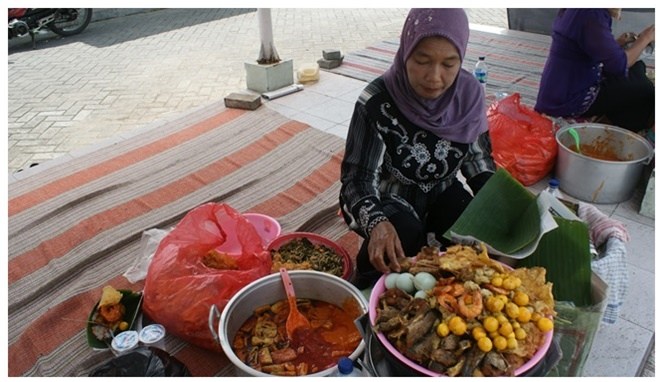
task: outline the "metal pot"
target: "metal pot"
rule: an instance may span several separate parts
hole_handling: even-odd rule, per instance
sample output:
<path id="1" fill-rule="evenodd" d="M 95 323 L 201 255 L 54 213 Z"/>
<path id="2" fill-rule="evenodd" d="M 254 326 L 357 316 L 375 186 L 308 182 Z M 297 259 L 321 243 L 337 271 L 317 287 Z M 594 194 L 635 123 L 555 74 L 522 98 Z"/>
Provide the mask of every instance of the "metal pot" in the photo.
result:
<path id="1" fill-rule="evenodd" d="M 630 199 L 646 165 L 653 159 L 653 149 L 646 139 L 628 130 L 614 126 L 594 123 L 567 125 L 559 129 L 556 135 L 558 146 L 558 152 L 555 173 L 560 182 L 560 189 L 567 194 L 580 200 L 595 203 L 617 203 Z M 575 151 L 573 138 L 569 132 L 569 128 L 574 128 L 578 133 L 581 144 L 608 147 L 610 151 L 623 160 L 615 161 L 597 159 Z"/>
<path id="2" fill-rule="evenodd" d="M 236 293 L 227 304 L 220 315 L 215 304 L 210 308 L 209 321 L 209 328 L 215 340 L 219 342 L 225 354 L 234 365 L 237 376 L 273 377 L 272 375 L 260 372 L 243 363 L 235 354 L 231 346 L 232 340 L 242 324 L 251 316 L 257 307 L 277 302 L 286 298 L 280 274 L 276 273 L 264 277 L 249 284 Z M 288 272 L 292 281 L 298 297 L 314 299 L 340 305 L 349 298 L 356 300 L 361 310 L 360 317 L 368 312 L 368 304 L 362 292 L 347 281 L 341 278 L 322 272 L 306 270 Z M 365 343 L 363 339 L 349 357 L 354 360 L 362 354 L 365 348 Z M 321 377 L 328 376 L 336 371 L 335 366 L 317 373 L 306 375 L 312 377 Z M 215 323 L 218 318 L 218 330 L 215 330 Z"/>

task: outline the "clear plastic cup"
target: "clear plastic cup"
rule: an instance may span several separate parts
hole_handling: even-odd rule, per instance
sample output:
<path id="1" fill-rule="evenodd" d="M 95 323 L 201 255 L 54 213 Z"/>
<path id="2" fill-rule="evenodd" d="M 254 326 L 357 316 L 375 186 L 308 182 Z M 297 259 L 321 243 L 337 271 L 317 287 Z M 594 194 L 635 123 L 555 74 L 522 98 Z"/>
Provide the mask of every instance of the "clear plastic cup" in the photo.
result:
<path id="1" fill-rule="evenodd" d="M 138 337 L 139 341 L 146 346 L 156 347 L 165 351 L 165 339 L 166 331 L 163 325 L 157 324 L 151 324 L 142 328 Z"/>

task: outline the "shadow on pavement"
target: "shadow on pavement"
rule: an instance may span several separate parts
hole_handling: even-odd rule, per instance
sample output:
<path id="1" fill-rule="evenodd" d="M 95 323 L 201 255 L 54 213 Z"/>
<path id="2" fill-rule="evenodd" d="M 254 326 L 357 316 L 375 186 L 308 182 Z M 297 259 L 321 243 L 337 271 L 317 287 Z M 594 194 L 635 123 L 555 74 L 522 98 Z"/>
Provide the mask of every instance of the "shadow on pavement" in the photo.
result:
<path id="1" fill-rule="evenodd" d="M 36 36 L 36 49 L 56 48 L 74 42 L 79 42 L 100 48 L 143 38 L 178 29 L 257 11 L 255 8 L 233 8 L 219 9 L 179 8 L 177 9 L 156 9 L 92 22 L 81 34 L 67 37 L 62 37 L 46 30 Z M 8 54 L 26 51 L 33 49 L 30 35 L 25 37 L 10 39 L 8 46 Z"/>

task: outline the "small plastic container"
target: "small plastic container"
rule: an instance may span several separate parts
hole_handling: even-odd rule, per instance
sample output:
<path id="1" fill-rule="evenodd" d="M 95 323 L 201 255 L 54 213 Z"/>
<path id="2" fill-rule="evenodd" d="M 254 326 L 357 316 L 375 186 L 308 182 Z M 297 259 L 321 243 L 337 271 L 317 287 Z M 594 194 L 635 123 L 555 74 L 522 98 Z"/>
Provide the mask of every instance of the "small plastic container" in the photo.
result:
<path id="1" fill-rule="evenodd" d="M 111 343 L 111 349 L 113 353 L 117 356 L 124 354 L 138 347 L 139 345 L 139 335 L 137 331 L 129 330 L 120 333 L 114 337 Z"/>
<path id="2" fill-rule="evenodd" d="M 297 72 L 297 78 L 299 83 L 305 83 L 314 82 L 319 80 L 319 63 L 306 63 L 301 66 Z"/>
<path id="3" fill-rule="evenodd" d="M 152 324 L 142 328 L 139 334 L 138 338 L 140 342 L 146 346 L 156 347 L 165 351 L 165 339 L 166 331 L 163 325 L 157 324 Z"/>

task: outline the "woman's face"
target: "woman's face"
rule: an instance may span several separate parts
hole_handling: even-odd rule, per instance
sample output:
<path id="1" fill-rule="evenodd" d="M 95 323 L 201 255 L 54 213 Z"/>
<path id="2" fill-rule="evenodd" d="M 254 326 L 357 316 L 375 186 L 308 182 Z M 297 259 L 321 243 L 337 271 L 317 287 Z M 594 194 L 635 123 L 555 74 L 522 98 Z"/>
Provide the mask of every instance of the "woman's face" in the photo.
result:
<path id="1" fill-rule="evenodd" d="M 453 83 L 461 67 L 461 63 L 460 56 L 455 46 L 446 38 L 434 36 L 435 37 L 426 37 L 419 42 L 406 62 L 406 68 L 409 84 L 420 97 L 427 99 L 434 99 L 440 97 Z"/>

